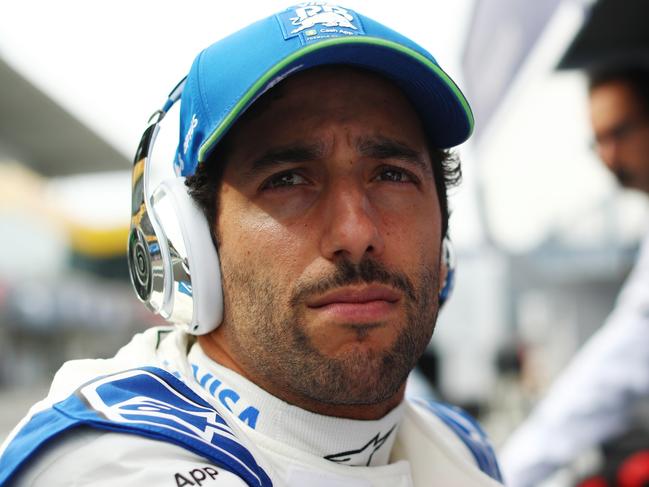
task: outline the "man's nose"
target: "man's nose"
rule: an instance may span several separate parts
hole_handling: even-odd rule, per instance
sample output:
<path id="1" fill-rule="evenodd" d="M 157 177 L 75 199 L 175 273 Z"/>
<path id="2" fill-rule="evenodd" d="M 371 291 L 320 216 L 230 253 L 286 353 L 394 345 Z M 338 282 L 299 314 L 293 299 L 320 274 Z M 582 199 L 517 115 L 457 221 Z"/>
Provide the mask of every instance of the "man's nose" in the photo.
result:
<path id="1" fill-rule="evenodd" d="M 355 263 L 360 262 L 366 254 L 377 257 L 382 254 L 385 246 L 380 224 L 380 215 L 378 211 L 372 204 L 366 190 L 358 185 L 343 182 L 338 183 L 329 190 L 323 202 L 323 232 L 321 242 L 321 253 L 330 260 L 345 258 Z"/>

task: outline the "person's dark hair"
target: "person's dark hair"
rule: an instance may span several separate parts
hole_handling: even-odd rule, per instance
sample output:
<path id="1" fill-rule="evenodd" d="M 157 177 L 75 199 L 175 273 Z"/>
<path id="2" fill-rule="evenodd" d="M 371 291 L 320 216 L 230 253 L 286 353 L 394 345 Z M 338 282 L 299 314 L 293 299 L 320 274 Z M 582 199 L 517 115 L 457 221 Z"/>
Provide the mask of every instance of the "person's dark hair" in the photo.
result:
<path id="1" fill-rule="evenodd" d="M 607 66 L 591 70 L 588 74 L 588 88 L 590 93 L 597 88 L 610 83 L 617 82 L 625 83 L 633 92 L 643 107 L 646 114 L 649 116 L 649 67 L 645 67 L 637 65 L 633 66 Z"/>
<path id="2" fill-rule="evenodd" d="M 187 177 L 186 184 L 190 195 L 202 210 L 206 217 L 214 240 L 217 246 L 215 226 L 218 210 L 217 206 L 219 186 L 229 151 L 227 137 L 204 162 L 199 164 L 194 175 Z M 429 148 L 442 218 L 442 235 L 446 237 L 448 229 L 448 221 L 450 213 L 448 203 L 448 189 L 457 186 L 461 181 L 461 164 L 457 155 L 449 150 Z"/>
<path id="3" fill-rule="evenodd" d="M 220 183 L 226 163 L 226 158 L 229 151 L 229 145 L 227 140 L 221 141 L 214 150 L 203 163 L 199 163 L 194 174 L 186 178 L 185 183 L 189 194 L 203 212 L 207 220 L 212 238 L 216 247 L 218 248 L 217 232 L 215 227 L 218 210 L 217 206 Z"/>

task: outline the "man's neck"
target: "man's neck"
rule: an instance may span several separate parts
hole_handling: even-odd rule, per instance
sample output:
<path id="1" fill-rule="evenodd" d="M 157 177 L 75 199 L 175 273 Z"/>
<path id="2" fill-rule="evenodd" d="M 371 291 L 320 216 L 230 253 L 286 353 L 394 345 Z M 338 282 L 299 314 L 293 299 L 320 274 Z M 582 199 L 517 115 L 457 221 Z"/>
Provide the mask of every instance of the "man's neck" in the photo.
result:
<path id="1" fill-rule="evenodd" d="M 238 422 L 240 426 L 249 427 L 259 444 L 282 446 L 285 452 L 287 447 L 295 450 L 289 456 L 297 452 L 352 466 L 379 466 L 389 464 L 392 452 L 406 407 L 405 403 L 401 403 L 386 415 L 376 420 L 358 420 L 319 414 L 285 402 L 234 371 L 216 362 L 207 355 L 197 342 L 191 348 L 187 356 L 195 384 L 213 398 L 213 404 L 224 420 Z"/>

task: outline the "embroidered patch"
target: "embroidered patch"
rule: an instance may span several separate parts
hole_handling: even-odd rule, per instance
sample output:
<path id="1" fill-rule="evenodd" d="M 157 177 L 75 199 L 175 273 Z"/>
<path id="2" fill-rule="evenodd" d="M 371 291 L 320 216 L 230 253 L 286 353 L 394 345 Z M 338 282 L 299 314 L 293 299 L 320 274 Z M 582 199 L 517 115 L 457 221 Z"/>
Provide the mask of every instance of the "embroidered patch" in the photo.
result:
<path id="1" fill-rule="evenodd" d="M 313 1 L 300 4 L 277 15 L 285 40 L 298 36 L 303 44 L 328 38 L 365 34 L 358 17 L 352 10 L 320 1 Z"/>

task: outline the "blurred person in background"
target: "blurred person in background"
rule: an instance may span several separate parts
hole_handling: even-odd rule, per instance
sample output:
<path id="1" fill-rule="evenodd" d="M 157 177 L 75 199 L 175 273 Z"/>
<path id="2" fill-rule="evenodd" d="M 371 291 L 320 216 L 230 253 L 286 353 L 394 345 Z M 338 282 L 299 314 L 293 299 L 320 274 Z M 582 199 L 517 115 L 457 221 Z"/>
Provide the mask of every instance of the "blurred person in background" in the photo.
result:
<path id="1" fill-rule="evenodd" d="M 346 8 L 310 1 L 257 22 L 207 48 L 196 59 L 187 78 L 175 89 L 141 141 L 133 171 L 133 211 L 129 253 L 133 285 L 142 301 L 179 326 L 153 328 L 137 336 L 112 359 L 68 362 L 56 375 L 48 398 L 34 407 L 5 444 L 0 463 L 0 483 L 14 481 L 17 485 L 328 486 L 500 486 L 498 466 L 488 441 L 476 423 L 459 409 L 437 403 L 416 403 L 404 400 L 405 380 L 431 339 L 440 303 L 447 297 L 449 277 L 446 188 L 459 180 L 459 161 L 444 149 L 459 144 L 470 135 L 474 121 L 463 95 L 427 52 L 403 36 Z M 150 197 L 147 178 L 153 141 L 165 112 L 180 98 L 180 136 L 174 163 L 178 177 L 162 182 Z"/>
<path id="2" fill-rule="evenodd" d="M 635 483 L 626 483 L 618 477 L 630 468 L 617 465 L 625 458 L 614 459 L 612 468 L 603 468 L 604 474 L 590 484 L 598 487 L 620 485 L 627 487 L 649 485 L 649 425 L 646 420 L 649 416 L 649 286 L 649 234 L 643 241 L 633 269 L 620 291 L 614 308 L 603 325 L 583 346 L 555 382 L 527 420 L 514 432 L 503 448 L 501 457 L 504 478 L 509 487 L 534 487 L 559 469 L 570 464 L 585 452 L 614 441 L 622 444 L 622 435 L 631 450 L 645 447 L 647 455 L 634 455 Z M 589 78 L 589 97 L 590 119 L 594 135 L 594 148 L 601 159 L 622 186 L 649 194 L 649 70 L 643 67 L 611 67 L 592 72 Z"/>

